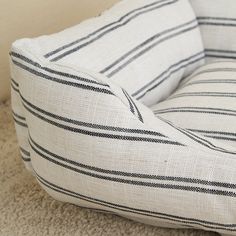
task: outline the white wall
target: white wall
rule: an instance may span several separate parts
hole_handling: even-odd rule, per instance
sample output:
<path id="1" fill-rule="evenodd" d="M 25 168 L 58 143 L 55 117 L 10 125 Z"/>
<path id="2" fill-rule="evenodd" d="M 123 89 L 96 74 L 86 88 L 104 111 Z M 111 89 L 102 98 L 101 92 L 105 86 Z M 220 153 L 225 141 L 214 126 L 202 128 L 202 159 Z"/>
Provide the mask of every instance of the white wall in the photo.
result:
<path id="1" fill-rule="evenodd" d="M 31 37 L 38 36 L 42 34 L 48 34 L 56 32 L 78 23 L 84 19 L 98 14 L 119 0 L 45 0 L 41 1 L 37 0 L 0 0 L 0 74 L 0 101 L 9 98 L 10 94 L 10 79 L 8 61 L 8 54 L 11 43 L 17 39 L 25 37 Z"/>

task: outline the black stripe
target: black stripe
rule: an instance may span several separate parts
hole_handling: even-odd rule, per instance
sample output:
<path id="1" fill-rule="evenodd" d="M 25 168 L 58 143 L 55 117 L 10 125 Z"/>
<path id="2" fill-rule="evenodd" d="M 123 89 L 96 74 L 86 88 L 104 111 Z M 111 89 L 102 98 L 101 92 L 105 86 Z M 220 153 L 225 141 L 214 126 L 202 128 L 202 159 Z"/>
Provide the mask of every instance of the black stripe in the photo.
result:
<path id="1" fill-rule="evenodd" d="M 128 102 L 130 107 L 130 111 L 134 114 L 135 114 L 134 108 L 132 102 L 131 104 L 130 98 L 127 93 L 123 88 L 122 91 L 126 98 Z"/>
<path id="2" fill-rule="evenodd" d="M 31 161 L 30 155 L 30 152 L 29 152 L 22 147 L 20 147 L 21 154 L 21 158 L 24 160 L 22 161 L 29 162 Z M 27 157 L 22 156 L 24 155 Z"/>
<path id="3" fill-rule="evenodd" d="M 177 142 L 173 141 L 166 140 L 154 138 L 143 137 L 131 136 L 119 135 L 103 133 L 94 132 L 77 128 L 72 127 L 58 123 L 54 121 L 48 119 L 35 112 L 30 109 L 23 103 L 24 106 L 26 110 L 28 110 L 31 114 L 40 119 L 50 124 L 63 129 L 89 136 L 96 137 L 107 138 L 120 140 L 144 142 L 150 142 L 157 143 L 174 145 L 183 146 L 183 145 Z"/>
<path id="4" fill-rule="evenodd" d="M 132 98 L 131 100 L 138 114 L 138 117 L 141 122 L 144 123 L 142 116 L 134 101 L 133 100 Z"/>
<path id="5" fill-rule="evenodd" d="M 206 137 L 210 137 L 211 138 L 223 140 L 232 141 L 236 141 L 236 138 L 226 137 L 221 136 L 209 135 L 203 135 Z"/>
<path id="6" fill-rule="evenodd" d="M 78 83 L 67 81 L 60 79 L 56 78 L 35 70 L 14 60 L 12 60 L 15 65 L 35 75 L 48 80 L 59 83 L 69 86 L 77 87 L 80 88 L 97 92 L 113 95 L 113 93 L 108 89 L 103 88 L 95 87 L 89 85 Z"/>
<path id="7" fill-rule="evenodd" d="M 224 55 L 218 55 L 207 53 L 206 52 L 206 57 L 220 58 L 231 59 L 236 59 L 236 56 Z"/>
<path id="8" fill-rule="evenodd" d="M 217 83 L 222 84 L 220 83 L 229 84 L 236 84 L 236 80 L 232 79 L 233 80 L 229 79 L 215 79 L 211 80 L 200 80 L 187 83 L 180 87 L 183 88 L 193 85 L 202 84 L 214 84 L 212 83 L 219 84 Z"/>
<path id="9" fill-rule="evenodd" d="M 16 124 L 20 125 L 20 126 L 28 128 L 28 125 L 25 123 L 21 121 L 18 121 L 14 116 L 13 118 Z"/>
<path id="10" fill-rule="evenodd" d="M 205 52 L 214 52 L 218 53 L 231 54 L 236 54 L 236 51 L 232 50 L 228 50 L 216 49 L 207 48 L 206 50 L 205 48 Z"/>
<path id="11" fill-rule="evenodd" d="M 83 77 L 77 76 L 73 74 L 70 74 L 65 72 L 57 71 L 53 69 L 46 67 L 42 66 L 38 63 L 28 58 L 27 57 L 20 54 L 12 51 L 11 53 L 10 51 L 10 55 L 21 60 L 22 60 L 27 63 L 45 71 L 54 74 L 52 75 L 57 75 L 72 79 L 80 82 L 81 81 L 93 84 L 99 85 L 105 87 L 109 87 L 108 85 L 100 83 L 96 81 L 91 80 Z"/>
<path id="12" fill-rule="evenodd" d="M 20 151 L 27 156 L 30 156 L 30 152 L 26 150 L 22 147 L 20 147 Z"/>
<path id="13" fill-rule="evenodd" d="M 232 116 L 236 116 L 235 114 L 223 112 L 209 111 L 192 110 L 187 110 L 187 109 L 185 110 L 171 110 L 165 111 L 167 110 L 163 111 L 162 110 L 156 111 L 155 115 L 156 114 L 171 113 L 176 113 L 180 112 L 187 113 L 199 113 L 206 114 L 221 115 Z"/>
<path id="14" fill-rule="evenodd" d="M 208 48 L 210 49 L 205 49 L 206 55 L 208 57 L 224 58 L 229 59 L 236 59 L 236 51 L 230 50 L 224 50 L 216 49 L 212 49 Z"/>
<path id="15" fill-rule="evenodd" d="M 162 83 L 167 79 L 169 79 L 171 75 L 188 66 L 192 64 L 197 62 L 205 57 L 205 56 L 202 51 L 188 58 L 182 60 L 175 64 L 171 65 L 168 69 L 163 72 L 150 82 L 131 95 L 133 96 L 137 96 L 139 93 L 144 92 L 138 96 L 137 99 L 141 99 L 143 97 L 149 92 L 151 91 Z M 151 87 L 145 91 L 142 91 L 152 84 L 158 80 L 161 80 L 156 84 L 155 84 Z M 173 70 L 172 70 L 174 67 L 179 65 L 184 62 L 186 62 L 188 61 L 188 63 L 184 63 L 186 64 L 180 66 Z M 202 56 L 192 61 L 189 61 L 191 59 L 195 57 L 196 56 L 201 55 L 202 53 Z M 165 75 L 166 74 L 168 75 Z"/>
<path id="16" fill-rule="evenodd" d="M 134 208 L 109 202 L 102 200 L 94 198 L 89 197 L 72 191 L 64 188 L 52 183 L 40 176 L 34 171 L 39 182 L 44 185 L 53 190 L 72 197 L 84 200 L 85 201 L 103 206 L 125 212 L 127 212 L 141 215 L 151 217 L 167 220 L 175 222 L 181 222 L 179 223 L 198 225 L 209 229 L 220 229 L 230 231 L 235 231 L 235 229 L 229 229 L 236 227 L 236 225 L 234 224 L 225 224 L 213 222 L 206 221 L 192 218 L 188 218 L 169 214 L 166 213 L 156 212 L 148 210 Z"/>
<path id="17" fill-rule="evenodd" d="M 220 131 L 215 131 L 205 130 L 191 129 L 187 129 L 193 132 L 197 132 L 201 133 L 206 137 L 217 139 L 220 139 L 230 141 L 236 141 L 236 133 Z M 226 137 L 228 136 L 233 136 L 231 137 Z"/>
<path id="18" fill-rule="evenodd" d="M 226 23 L 220 22 L 207 22 L 199 21 L 199 25 L 206 25 L 221 26 L 232 27 L 236 27 L 236 23 L 228 23 L 224 22 Z"/>
<path id="19" fill-rule="evenodd" d="M 199 21 L 199 25 L 209 25 L 220 26 L 235 27 L 236 27 L 236 22 L 235 24 L 225 23 L 210 22 L 205 22 Z"/>
<path id="20" fill-rule="evenodd" d="M 21 155 L 20 155 L 23 161 L 26 162 L 30 162 L 32 160 L 30 158 L 26 158 Z"/>
<path id="21" fill-rule="evenodd" d="M 207 16 L 209 17 L 197 17 L 197 20 L 214 20 L 229 21 L 235 21 L 236 23 L 236 18 L 232 18 L 220 17 L 211 17 Z"/>
<path id="22" fill-rule="evenodd" d="M 129 133 L 136 134 L 134 133 L 141 134 L 145 134 L 155 136 L 166 137 L 166 136 L 158 132 L 154 131 L 144 130 L 127 128 L 111 126 L 95 124 L 93 123 L 89 123 L 77 120 L 74 120 L 66 117 L 60 116 L 56 114 L 49 112 L 38 107 L 31 103 L 27 100 L 21 95 L 22 100 L 29 106 L 34 109 L 40 112 L 41 113 L 54 118 L 58 120 L 61 120 L 68 123 L 75 124 L 81 126 L 98 129 L 104 130 L 115 131 L 125 133 Z"/>
<path id="23" fill-rule="evenodd" d="M 143 123 L 143 119 L 141 114 L 134 101 L 133 100 L 125 90 L 122 92 L 124 92 L 126 97 L 129 101 L 131 106 L 134 107 L 135 111 L 136 110 L 139 120 Z"/>
<path id="24" fill-rule="evenodd" d="M 11 88 L 18 93 L 19 93 L 19 89 L 15 87 L 15 86 L 12 82 L 11 84 Z"/>
<path id="25" fill-rule="evenodd" d="M 60 162 L 54 159 L 53 159 L 37 150 L 34 146 L 30 143 L 31 148 L 41 157 L 57 165 L 73 171 L 80 174 L 89 176 L 98 179 L 115 182 L 119 183 L 132 185 L 137 186 L 166 189 L 175 190 L 187 191 L 194 192 L 224 196 L 232 197 L 236 197 L 236 193 L 231 191 L 225 190 L 219 190 L 200 187 L 190 186 L 171 184 L 156 183 L 150 182 L 139 181 L 137 180 L 126 179 L 101 175 L 85 171 L 66 164 Z"/>
<path id="26" fill-rule="evenodd" d="M 236 116 L 236 112 L 235 110 L 223 109 L 216 108 L 202 107 L 174 107 L 172 108 L 156 110 L 153 112 L 156 114 L 160 114 L 174 112 L 182 112 L 199 113 L 203 113 L 210 114 L 221 115 Z"/>
<path id="27" fill-rule="evenodd" d="M 132 54 L 136 51 L 142 48 L 144 48 L 144 49 L 133 56 L 127 61 L 125 62 L 116 69 L 115 69 L 106 76 L 110 77 L 122 69 L 130 63 L 160 43 L 179 35 L 189 31 L 195 29 L 198 25 L 195 19 L 188 22 L 169 29 L 165 30 L 154 35 L 143 42 L 126 53 L 107 67 L 100 71 L 100 73 L 104 73 L 106 72 L 115 66 L 122 61 L 124 61 L 128 56 Z M 153 41 L 161 37 L 162 36 L 172 32 L 173 31 L 178 30 L 189 25 L 193 24 L 194 23 L 195 24 L 179 31 L 166 36 L 163 38 L 153 43 Z M 151 43 L 151 44 L 145 48 L 143 47 L 147 45 Z"/>
<path id="28" fill-rule="evenodd" d="M 51 156 L 52 157 L 69 164 L 89 170 L 90 170 L 102 173 L 107 174 L 122 176 L 135 178 L 146 179 L 158 180 L 165 181 L 181 182 L 188 183 L 199 184 L 203 185 L 219 187 L 226 188 L 236 189 L 236 184 L 230 183 L 221 182 L 205 180 L 200 179 L 183 177 L 165 176 L 155 175 L 149 174 L 135 173 L 122 171 L 106 169 L 88 165 L 74 161 L 58 155 L 44 148 L 34 141 L 30 135 L 30 140 L 33 145 L 45 153 Z"/>
<path id="29" fill-rule="evenodd" d="M 16 87 L 19 87 L 19 85 L 12 77 L 11 80 Z"/>
<path id="30" fill-rule="evenodd" d="M 206 130 L 192 129 L 187 129 L 193 132 L 197 132 L 201 133 L 210 134 L 225 135 L 234 136 L 236 137 L 236 133 L 221 131 Z"/>
<path id="31" fill-rule="evenodd" d="M 180 93 L 169 97 L 167 100 L 169 100 L 182 97 L 190 97 L 188 96 L 192 97 L 194 96 L 201 97 L 223 97 L 232 98 L 236 98 L 236 93 L 231 93 L 215 92 L 189 92 L 187 93 Z"/>
<path id="32" fill-rule="evenodd" d="M 235 116 L 236 116 L 235 114 L 223 112 L 209 111 L 192 110 L 187 110 L 187 109 L 185 110 L 166 110 L 164 111 L 160 110 L 156 111 L 155 115 L 156 114 L 171 113 L 175 113 L 173 112 L 177 113 L 179 112 L 190 113 L 198 113 L 207 114 L 220 115 Z"/>
<path id="33" fill-rule="evenodd" d="M 126 25 L 128 23 L 133 19 L 134 19 L 138 16 L 160 8 L 166 6 L 173 4 L 177 2 L 177 0 L 166 2 L 165 0 L 164 3 L 160 5 L 156 6 L 152 8 L 139 13 L 126 20 L 126 21 L 108 29 L 105 31 L 101 33 L 92 39 L 80 45 L 65 52 L 51 59 L 51 61 L 57 61 L 70 54 L 75 52 L 92 43 L 96 41 L 108 33 L 109 33 L 121 27 Z M 78 43 L 76 42 L 80 42 L 82 40 L 87 39 L 88 36 L 85 37 L 74 42 L 72 42 L 72 45 Z M 122 17 L 122 18 L 117 21 L 119 22 L 115 22 L 115 24 L 118 23 L 123 20 L 125 16 Z M 163 2 L 163 0 L 161 1 L 155 2 L 152 4 L 155 4 Z M 67 47 L 71 46 L 71 44 L 70 42 L 69 46 L 65 46 Z M 90 34 L 93 35 L 94 35 L 94 33 Z M 89 36 L 90 38 L 90 35 Z"/>
<path id="34" fill-rule="evenodd" d="M 12 113 L 15 117 L 24 121 L 26 120 L 26 118 L 16 113 L 12 110 Z"/>
<path id="35" fill-rule="evenodd" d="M 179 107 L 167 108 L 170 109 L 176 109 L 174 108 L 179 109 L 186 109 L 184 108 L 191 109 L 198 109 L 207 110 L 211 110 L 216 111 L 214 110 L 220 111 L 231 112 L 236 113 L 236 110 L 226 109 L 219 108 L 205 107 L 196 107 L 192 106 L 190 107 Z"/>

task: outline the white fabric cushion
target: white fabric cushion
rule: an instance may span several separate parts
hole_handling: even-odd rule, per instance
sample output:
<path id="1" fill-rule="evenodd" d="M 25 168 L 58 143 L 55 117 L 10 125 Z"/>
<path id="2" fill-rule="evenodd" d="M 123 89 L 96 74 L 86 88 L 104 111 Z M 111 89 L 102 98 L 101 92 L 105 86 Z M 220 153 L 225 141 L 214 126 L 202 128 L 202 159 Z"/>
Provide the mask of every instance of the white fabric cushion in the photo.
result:
<path id="1" fill-rule="evenodd" d="M 236 59 L 236 5 L 236 0 L 190 0 L 198 19 L 203 39 L 205 50 L 206 48 L 206 54 L 208 61 L 215 60 L 221 58 Z"/>
<path id="2" fill-rule="evenodd" d="M 180 78 L 189 74 L 196 68 L 203 63 L 203 59 L 204 55 L 202 42 L 195 15 L 188 0 L 125 0 L 120 2 L 100 16 L 86 21 L 78 25 L 55 34 L 21 42 L 23 50 L 29 49 L 31 52 L 39 57 L 45 57 L 47 61 L 52 61 L 57 64 L 70 65 L 101 73 L 106 76 L 111 80 L 120 85 L 136 98 L 148 105 L 154 104 L 169 95 L 177 86 Z M 19 41 L 16 47 L 19 49 Z"/>
<path id="3" fill-rule="evenodd" d="M 155 114 L 174 123 L 176 125 L 180 127 L 197 133 L 209 138 L 218 140 L 226 145 L 236 146 L 236 76 L 236 61 L 223 61 L 221 62 L 215 62 L 204 66 L 197 70 L 191 77 L 187 78 L 179 88 L 166 100 L 152 107 Z"/>

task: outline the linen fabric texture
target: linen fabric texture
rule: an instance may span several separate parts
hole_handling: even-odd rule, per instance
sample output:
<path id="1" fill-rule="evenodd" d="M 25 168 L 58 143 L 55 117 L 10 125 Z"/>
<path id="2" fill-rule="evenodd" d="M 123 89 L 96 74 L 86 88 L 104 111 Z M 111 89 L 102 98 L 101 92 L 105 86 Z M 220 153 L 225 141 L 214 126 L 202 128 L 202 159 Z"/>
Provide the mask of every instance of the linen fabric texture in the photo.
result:
<path id="1" fill-rule="evenodd" d="M 189 111 L 193 106 L 207 108 L 203 98 L 195 95 L 209 93 L 219 95 L 233 92 L 233 87 L 225 82 L 222 87 L 216 83 L 216 89 L 209 90 L 211 83 L 195 84 L 203 80 L 219 80 L 219 72 L 227 81 L 232 80 L 235 66 L 234 62 L 207 65 L 197 70 L 204 62 L 204 52 L 197 23 L 189 2 L 184 0 L 164 1 L 129 0 L 122 1 L 98 17 L 54 35 L 16 41 L 12 47 L 10 64 L 12 80 L 12 109 L 22 158 L 26 166 L 37 179 L 39 183 L 50 195 L 59 200 L 119 215 L 145 223 L 161 226 L 178 228 L 193 227 L 235 235 L 235 218 L 234 207 L 236 194 L 235 187 L 236 173 L 234 168 L 236 151 L 232 140 L 223 140 L 212 137 L 200 130 L 234 133 L 229 127 L 234 121 L 233 112 L 233 97 L 217 97 L 217 100 L 211 99 L 208 105 L 215 110 L 219 113 L 202 112 L 204 114 L 189 112 L 186 118 L 185 113 L 159 112 L 186 106 Z M 221 128 L 213 125 L 205 127 L 204 120 L 217 121 Z M 212 73 L 204 72 L 208 70 L 216 70 Z M 168 100 L 160 102 L 172 94 Z M 232 110 L 226 112 L 219 109 Z M 193 120 L 192 124 L 187 119 Z"/>
<path id="2" fill-rule="evenodd" d="M 235 146 L 236 136 L 236 125 L 236 105 L 235 101 L 236 95 L 236 81 L 235 79 L 236 65 L 234 61 L 215 61 L 204 66 L 195 71 L 191 76 L 185 79 L 175 92 L 164 101 L 157 104 L 152 107 L 151 108 L 156 115 L 173 122 L 177 126 L 202 135 L 211 139 L 219 140 L 220 142 L 233 147 Z"/>
<path id="3" fill-rule="evenodd" d="M 206 54 L 206 59 L 209 61 L 213 61 L 217 59 L 236 59 L 236 44 L 235 40 L 236 36 L 236 19 L 235 15 L 236 9 L 236 5 L 234 0 L 226 0 L 228 1 L 220 0 L 213 0 L 215 1 L 207 0 L 190 0 L 197 17 L 199 23 L 204 45 Z"/>

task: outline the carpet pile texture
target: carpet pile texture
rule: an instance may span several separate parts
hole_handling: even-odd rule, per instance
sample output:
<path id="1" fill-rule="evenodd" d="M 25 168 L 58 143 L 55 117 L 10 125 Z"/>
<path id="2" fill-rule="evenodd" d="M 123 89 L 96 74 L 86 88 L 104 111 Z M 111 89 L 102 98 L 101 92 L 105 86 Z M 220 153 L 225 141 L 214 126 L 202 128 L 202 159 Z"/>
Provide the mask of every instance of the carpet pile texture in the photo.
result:
<path id="1" fill-rule="evenodd" d="M 179 230 L 159 228 L 134 222 L 114 215 L 96 212 L 92 210 L 86 209 L 70 204 L 59 202 L 53 199 L 39 186 L 37 182 L 24 167 L 19 154 L 10 105 L 10 101 L 0 103 L 0 236 L 16 236 L 59 235 L 67 235 L 72 236 L 83 235 L 100 235 L 104 236 L 109 235 L 115 236 L 118 235 L 149 236 L 213 236 L 219 235 L 214 233 L 195 230 Z"/>

